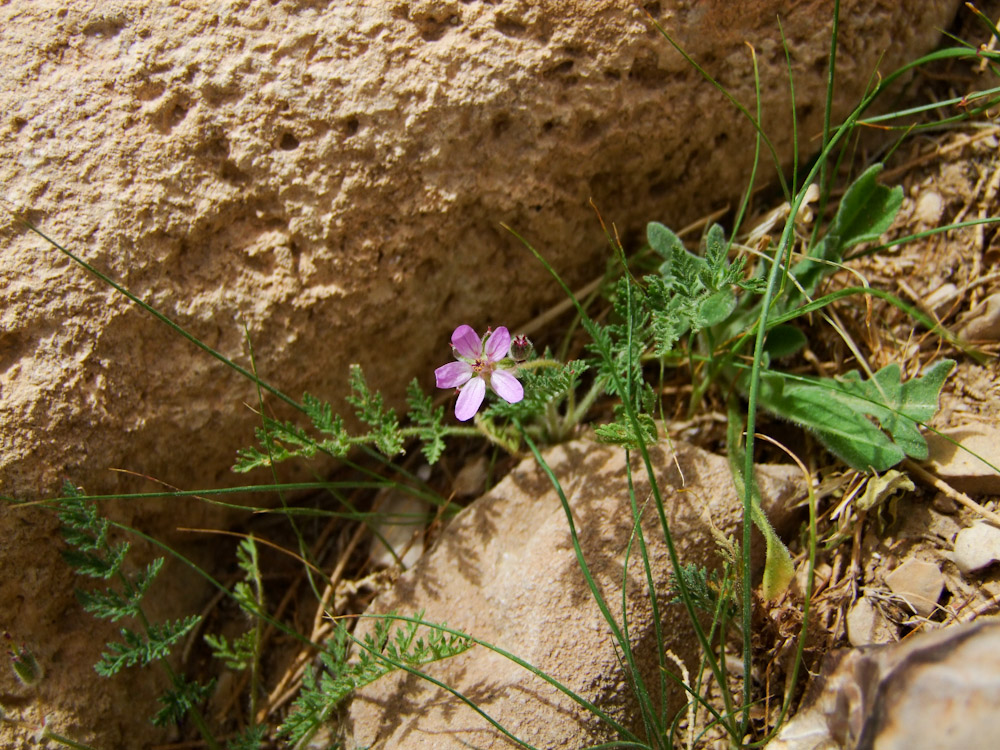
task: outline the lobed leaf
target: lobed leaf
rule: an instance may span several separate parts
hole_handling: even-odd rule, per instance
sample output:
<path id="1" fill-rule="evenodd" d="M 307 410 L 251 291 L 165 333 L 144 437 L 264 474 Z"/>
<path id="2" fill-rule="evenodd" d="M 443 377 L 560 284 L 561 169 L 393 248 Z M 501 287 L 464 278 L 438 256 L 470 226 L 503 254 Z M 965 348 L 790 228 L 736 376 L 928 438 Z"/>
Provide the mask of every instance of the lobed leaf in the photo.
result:
<path id="1" fill-rule="evenodd" d="M 206 701 L 214 690 L 215 684 L 214 679 L 205 685 L 186 680 L 183 676 L 176 676 L 174 680 L 174 686 L 157 699 L 163 706 L 150 720 L 156 726 L 162 727 L 172 724 L 181 724 L 188 712 Z"/>
<path id="2" fill-rule="evenodd" d="M 789 383 L 777 372 L 763 376 L 759 404 L 769 411 L 811 430 L 827 448 L 855 469 L 883 472 L 900 462 L 907 456 L 919 460 L 927 458 L 927 444 L 917 427 L 932 417 L 937 410 L 941 387 L 956 363 L 951 360 L 943 360 L 936 363 L 921 376 L 904 383 L 900 379 L 900 368 L 895 362 L 879 370 L 871 380 L 863 380 L 857 370 L 837 379 L 821 379 Z M 868 418 L 878 419 L 878 426 Z"/>

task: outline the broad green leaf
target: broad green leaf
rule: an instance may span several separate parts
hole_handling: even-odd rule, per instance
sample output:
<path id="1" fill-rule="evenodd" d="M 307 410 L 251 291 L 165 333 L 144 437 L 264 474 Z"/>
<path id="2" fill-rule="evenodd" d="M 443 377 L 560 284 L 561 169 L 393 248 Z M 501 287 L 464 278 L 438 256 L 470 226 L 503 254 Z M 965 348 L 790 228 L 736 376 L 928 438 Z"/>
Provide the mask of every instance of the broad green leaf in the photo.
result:
<path id="1" fill-rule="evenodd" d="M 772 359 L 780 358 L 794 354 L 804 347 L 809 341 L 799 328 L 789 325 L 779 325 L 768 331 L 765 343 L 765 353 Z"/>
<path id="2" fill-rule="evenodd" d="M 693 327 L 697 329 L 702 329 L 714 326 L 726 320 L 736 308 L 737 302 L 736 296 L 730 289 L 726 288 L 707 296 L 698 305 L 698 316 Z"/>
<path id="3" fill-rule="evenodd" d="M 834 253 L 838 260 L 847 249 L 864 242 L 875 241 L 890 228 L 902 204 L 903 194 L 902 187 L 888 188 L 877 183 L 877 178 L 883 168 L 881 164 L 875 164 L 863 173 L 849 188 L 842 199 L 832 224 L 827 234 L 828 242 L 834 245 L 827 248 L 827 253 Z"/>
<path id="4" fill-rule="evenodd" d="M 683 244 L 674 232 L 661 223 L 655 222 L 651 222 L 647 224 L 647 239 L 652 249 L 663 258 L 668 263 L 671 261 L 677 251 L 685 251 Z"/>
<path id="5" fill-rule="evenodd" d="M 792 268 L 791 273 L 810 296 L 822 278 L 836 270 L 846 250 L 863 242 L 875 241 L 891 226 L 902 204 L 903 192 L 901 187 L 888 188 L 877 183 L 877 178 L 883 168 L 881 164 L 875 164 L 868 169 L 848 188 L 839 205 L 838 210 L 824 238 L 811 249 L 807 258 Z M 791 298 L 799 296 L 792 293 Z"/>
<path id="6" fill-rule="evenodd" d="M 829 449 L 855 469 L 883 472 L 900 462 L 907 456 L 919 460 L 927 458 L 927 444 L 917 427 L 931 418 L 937 410 L 939 394 L 944 381 L 955 365 L 952 360 L 943 360 L 930 367 L 923 376 L 901 383 L 899 365 L 891 364 L 878 371 L 871 380 L 863 380 L 856 370 L 839 379 L 822 379 L 806 382 L 788 382 L 778 373 L 769 373 L 763 377 L 759 403 L 767 410 L 809 429 Z M 878 419 L 877 426 L 869 417 Z"/>

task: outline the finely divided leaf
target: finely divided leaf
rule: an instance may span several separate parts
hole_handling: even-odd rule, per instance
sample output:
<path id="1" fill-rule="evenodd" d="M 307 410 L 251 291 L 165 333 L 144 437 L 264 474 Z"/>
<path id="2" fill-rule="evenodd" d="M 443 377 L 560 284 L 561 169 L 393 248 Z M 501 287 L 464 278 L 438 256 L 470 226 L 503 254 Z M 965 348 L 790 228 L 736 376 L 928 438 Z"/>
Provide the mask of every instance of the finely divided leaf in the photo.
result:
<path id="1" fill-rule="evenodd" d="M 725 322 L 736 310 L 738 300 L 733 287 L 759 292 L 759 280 L 745 281 L 745 257 L 730 263 L 728 259 L 728 247 L 723 229 L 715 223 L 708 230 L 704 239 L 704 258 L 688 251 L 674 233 L 661 224 L 653 222 L 647 225 L 647 237 L 653 250 L 666 260 L 659 266 L 659 275 L 644 276 L 645 294 L 636 301 L 648 306 L 656 355 L 661 356 L 670 353 L 677 341 L 689 331 L 697 333 Z M 639 331 L 645 326 L 636 325 Z"/>
<path id="2" fill-rule="evenodd" d="M 150 720 L 156 726 L 162 727 L 172 724 L 180 725 L 189 711 L 206 701 L 213 692 L 215 685 L 214 679 L 205 685 L 192 681 L 187 680 L 183 675 L 176 675 L 173 681 L 173 686 L 157 699 L 163 706 Z"/>
<path id="3" fill-rule="evenodd" d="M 389 660 L 413 667 L 417 667 L 462 653 L 472 647 L 473 642 L 466 638 L 448 634 L 431 626 L 426 629 L 426 637 L 416 637 L 419 625 L 413 622 L 403 622 L 393 629 L 392 612 L 386 617 L 376 622 L 373 632 L 367 633 L 361 641 L 354 641 L 359 646 L 356 659 L 347 660 L 348 647 L 353 638 L 342 625 L 337 624 L 333 637 L 320 656 L 323 667 L 322 672 L 309 668 L 303 678 L 301 691 L 278 734 L 288 738 L 291 746 L 298 746 L 326 721 L 337 705 L 353 691 L 373 682 L 397 668 Z M 417 613 L 416 619 L 421 619 L 423 611 Z"/>
<path id="4" fill-rule="evenodd" d="M 505 418 L 529 419 L 541 413 L 550 404 L 558 404 L 571 392 L 575 390 L 581 377 L 588 370 L 588 364 L 581 360 L 573 360 L 565 364 L 540 370 L 524 370 L 518 375 L 524 386 L 524 398 L 519 402 L 512 404 L 498 399 L 491 404 L 487 412 L 489 416 Z M 546 358 L 550 356 L 546 350 Z"/>
<path id="5" fill-rule="evenodd" d="M 404 442 L 394 410 L 385 406 L 383 396 L 377 391 L 372 391 L 367 383 L 360 365 L 352 364 L 349 371 L 349 383 L 353 391 L 352 395 L 346 397 L 347 401 L 356 408 L 356 414 L 359 419 L 372 427 L 375 445 L 386 457 L 393 457 L 402 452 Z"/>
<path id="6" fill-rule="evenodd" d="M 440 457 L 445 447 L 444 439 L 445 429 L 443 425 L 444 413 L 443 407 L 434 408 L 432 399 L 422 391 L 418 381 L 415 377 L 409 385 L 407 391 L 407 402 L 411 410 L 410 420 L 420 427 L 419 437 L 422 443 L 422 451 L 429 464 L 434 465 Z"/>
<path id="7" fill-rule="evenodd" d="M 201 616 L 192 615 L 182 619 L 157 625 L 148 625 L 145 635 L 126 628 L 121 629 L 122 640 L 117 642 L 109 642 L 106 649 L 94 669 L 102 676 L 112 676 L 124 668 L 138 664 L 147 665 L 168 655 L 172 647 L 177 643 L 200 622 Z"/>

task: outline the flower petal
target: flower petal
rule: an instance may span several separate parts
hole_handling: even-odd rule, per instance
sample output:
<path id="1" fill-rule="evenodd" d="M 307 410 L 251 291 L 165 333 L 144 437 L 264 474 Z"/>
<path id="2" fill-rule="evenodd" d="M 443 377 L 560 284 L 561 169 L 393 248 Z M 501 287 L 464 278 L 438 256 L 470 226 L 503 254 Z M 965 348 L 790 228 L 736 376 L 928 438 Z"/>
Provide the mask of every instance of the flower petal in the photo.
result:
<path id="1" fill-rule="evenodd" d="M 481 340 L 474 330 L 469 325 L 462 325 L 455 329 L 451 338 L 452 344 L 461 356 L 474 360 L 479 358 L 482 354 L 482 344 Z"/>
<path id="2" fill-rule="evenodd" d="M 480 377 L 476 377 L 469 381 L 461 390 L 456 402 L 455 415 L 461 421 L 466 421 L 474 416 L 484 400 L 486 389 L 485 381 Z"/>
<path id="3" fill-rule="evenodd" d="M 491 386 L 494 391 L 505 400 L 510 403 L 516 403 L 522 400 L 524 396 L 523 387 L 513 374 L 504 370 L 496 370 L 491 377 Z"/>
<path id="4" fill-rule="evenodd" d="M 507 357 L 510 349 L 511 339 L 508 329 L 502 326 L 497 328 L 487 340 L 484 346 L 485 352 L 489 361 L 496 362 Z"/>
<path id="5" fill-rule="evenodd" d="M 436 384 L 438 388 L 450 388 L 457 387 L 467 382 L 472 376 L 472 367 L 468 363 L 460 361 L 456 361 L 447 364 L 435 370 L 435 374 Z"/>

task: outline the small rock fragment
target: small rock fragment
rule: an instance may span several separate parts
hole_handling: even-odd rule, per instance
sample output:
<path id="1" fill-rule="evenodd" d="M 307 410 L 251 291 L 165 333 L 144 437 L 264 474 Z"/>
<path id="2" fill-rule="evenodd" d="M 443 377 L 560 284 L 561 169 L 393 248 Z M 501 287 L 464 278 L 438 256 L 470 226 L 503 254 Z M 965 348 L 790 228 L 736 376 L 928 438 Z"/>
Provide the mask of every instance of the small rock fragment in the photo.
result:
<path id="1" fill-rule="evenodd" d="M 1000 426 L 986 423 L 976 423 L 945 431 L 940 435 L 932 433 L 926 436 L 929 451 L 928 468 L 956 489 L 969 493 L 1000 494 L 1000 475 L 985 462 L 1000 466 Z"/>
<path id="2" fill-rule="evenodd" d="M 848 638 L 853 646 L 862 646 L 895 642 L 898 638 L 898 630 L 867 597 L 860 597 L 851 609 L 847 617 L 847 626 Z"/>
<path id="3" fill-rule="evenodd" d="M 924 303 L 925 307 L 938 315 L 942 315 L 946 312 L 953 301 L 958 294 L 958 287 L 950 281 L 943 284 L 925 298 Z"/>
<path id="4" fill-rule="evenodd" d="M 988 342 L 1000 341 L 1000 293 L 996 293 L 984 299 L 971 313 L 970 317 L 958 332 L 960 337 L 969 341 Z"/>
<path id="5" fill-rule="evenodd" d="M 928 190 L 920 195 L 915 207 L 914 218 L 917 222 L 927 226 L 937 225 L 944 209 L 944 202 L 942 196 L 934 190 Z"/>
<path id="6" fill-rule="evenodd" d="M 981 570 L 1000 559 L 1000 529 L 985 523 L 977 523 L 972 526 L 964 529 L 958 533 L 955 539 L 952 559 L 963 574 Z"/>
<path id="7" fill-rule="evenodd" d="M 937 565 L 911 557 L 885 577 L 885 581 L 894 594 L 902 598 L 915 613 L 922 616 L 928 616 L 933 612 L 944 587 L 944 579 Z"/>
<path id="8" fill-rule="evenodd" d="M 408 569 L 422 556 L 424 549 L 424 536 L 422 532 L 430 512 L 430 505 L 425 501 L 401 492 L 391 492 L 379 506 L 380 520 L 372 526 L 375 533 L 371 541 L 370 552 L 373 566 L 377 568 L 389 568 L 401 561 L 404 569 Z"/>
<path id="9" fill-rule="evenodd" d="M 994 618 L 986 618 L 968 625 L 945 628 L 886 646 L 830 654 L 798 713 L 780 731 L 777 738 L 766 746 L 767 750 L 822 750 L 875 747 L 879 750 L 938 750 L 945 747 L 966 750 L 994 750 L 1000 731 L 1000 713 L 995 709 L 1000 701 L 1000 623 Z"/>
<path id="10" fill-rule="evenodd" d="M 943 492 L 938 492 L 934 497 L 932 501 L 932 508 L 939 513 L 950 516 L 954 515 L 958 512 L 959 508 L 957 501 Z"/>

